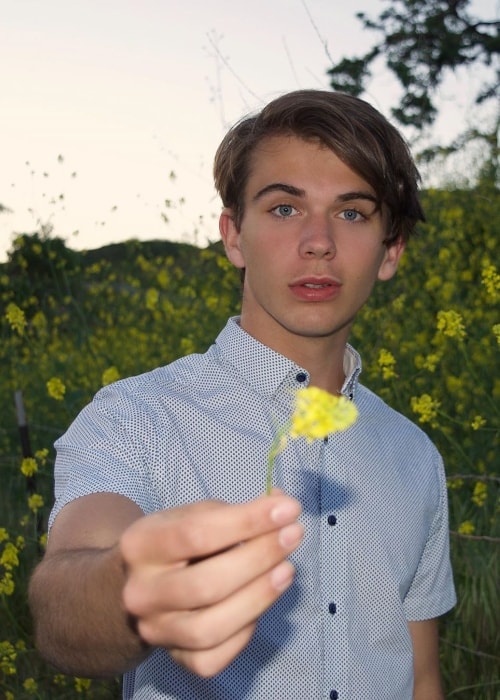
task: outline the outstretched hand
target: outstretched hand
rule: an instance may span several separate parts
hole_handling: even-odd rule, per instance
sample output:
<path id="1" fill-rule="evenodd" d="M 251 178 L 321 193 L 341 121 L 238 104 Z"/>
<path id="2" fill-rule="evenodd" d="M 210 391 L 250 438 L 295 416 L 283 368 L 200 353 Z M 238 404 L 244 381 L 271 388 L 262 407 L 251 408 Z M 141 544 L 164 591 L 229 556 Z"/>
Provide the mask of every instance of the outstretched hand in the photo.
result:
<path id="1" fill-rule="evenodd" d="M 175 660 L 201 676 L 211 676 L 224 669 L 249 642 L 259 616 L 272 605 L 293 580 L 294 568 L 286 558 L 301 542 L 303 530 L 297 519 L 300 513 L 300 503 L 278 492 L 244 504 L 232 505 L 215 501 L 206 501 L 156 513 L 139 519 L 124 532 L 119 543 L 127 574 L 123 595 L 124 606 L 134 621 L 139 635 L 149 645 L 166 647 Z"/>

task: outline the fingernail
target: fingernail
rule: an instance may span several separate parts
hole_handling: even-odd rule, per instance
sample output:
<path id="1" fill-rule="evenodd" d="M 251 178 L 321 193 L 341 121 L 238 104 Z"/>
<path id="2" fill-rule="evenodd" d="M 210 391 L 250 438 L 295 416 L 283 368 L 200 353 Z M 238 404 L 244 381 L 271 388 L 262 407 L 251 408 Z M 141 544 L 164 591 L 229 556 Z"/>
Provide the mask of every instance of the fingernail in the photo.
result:
<path id="1" fill-rule="evenodd" d="M 271 582 L 274 588 L 278 591 L 283 591 L 289 586 L 293 579 L 294 571 L 293 565 L 287 561 L 282 561 L 271 573 Z"/>
<path id="2" fill-rule="evenodd" d="M 288 523 L 299 516 L 300 512 L 300 506 L 298 502 L 290 500 L 286 500 L 277 504 L 270 513 L 272 521 L 279 525 Z"/>
<path id="3" fill-rule="evenodd" d="M 296 522 L 281 529 L 279 533 L 279 544 L 286 549 L 292 549 L 297 546 L 300 542 L 302 538 L 303 534 L 303 527 L 300 523 Z"/>

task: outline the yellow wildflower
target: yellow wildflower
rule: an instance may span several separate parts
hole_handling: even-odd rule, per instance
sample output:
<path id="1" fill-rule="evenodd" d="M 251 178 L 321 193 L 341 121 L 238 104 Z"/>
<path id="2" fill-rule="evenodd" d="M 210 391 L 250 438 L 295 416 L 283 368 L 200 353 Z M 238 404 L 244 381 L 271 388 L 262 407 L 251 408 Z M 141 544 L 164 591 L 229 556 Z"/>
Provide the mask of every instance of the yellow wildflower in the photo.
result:
<path id="1" fill-rule="evenodd" d="M 11 542 L 7 542 L 2 553 L 0 557 L 0 565 L 9 571 L 18 566 L 19 564 L 18 554 L 18 550 L 16 546 Z"/>
<path id="2" fill-rule="evenodd" d="M 448 489 L 452 490 L 456 490 L 461 488 L 463 486 L 464 482 L 462 478 L 449 478 L 447 481 L 447 485 Z"/>
<path id="3" fill-rule="evenodd" d="M 474 487 L 472 498 L 472 502 L 479 507 L 483 506 L 487 498 L 488 492 L 486 483 L 482 481 L 477 481 Z"/>
<path id="4" fill-rule="evenodd" d="M 485 419 L 480 415 L 476 415 L 471 423 L 471 426 L 473 430 L 477 430 L 484 426 L 486 423 L 486 419 Z"/>
<path id="5" fill-rule="evenodd" d="M 46 447 L 36 451 L 35 454 L 35 458 L 43 465 L 46 461 L 49 451 Z"/>
<path id="6" fill-rule="evenodd" d="M 394 357 L 391 352 L 383 348 L 379 352 L 378 361 L 378 365 L 381 367 L 383 380 L 387 380 L 396 377 L 397 375 L 394 369 L 396 362 Z"/>
<path id="7" fill-rule="evenodd" d="M 11 571 L 6 571 L 4 575 L 0 580 L 0 595 L 8 596 L 12 595 L 15 589 L 15 585 Z M 1 660 L 0 662 L 0 670 L 1 668 Z"/>
<path id="8" fill-rule="evenodd" d="M 268 495 L 272 487 L 272 474 L 275 458 L 287 446 L 287 435 L 293 439 L 303 437 L 309 442 L 318 439 L 324 439 L 331 433 L 344 430 L 351 426 L 357 419 L 358 411 L 353 402 L 342 396 L 336 396 L 316 387 L 309 387 L 296 391 L 294 410 L 289 424 L 283 429 L 278 431 L 274 438 L 268 457 L 266 488 Z"/>
<path id="9" fill-rule="evenodd" d="M 10 691 L 6 691 L 5 696 L 5 700 L 15 700 L 15 698 L 14 694 Z"/>
<path id="10" fill-rule="evenodd" d="M 18 306 L 12 302 L 7 305 L 7 307 L 5 315 L 12 329 L 16 331 L 19 335 L 23 335 L 26 324 L 26 320 L 24 311 Z"/>
<path id="11" fill-rule="evenodd" d="M 487 293 L 494 301 L 500 298 L 500 275 L 497 271 L 495 265 L 489 264 L 484 267 L 482 271 L 482 284 L 485 286 Z"/>
<path id="12" fill-rule="evenodd" d="M 157 307 L 159 299 L 159 294 L 158 290 L 153 288 L 149 288 L 146 293 L 145 305 L 147 309 L 152 311 Z"/>
<path id="13" fill-rule="evenodd" d="M 466 520 L 460 524 L 457 531 L 460 534 L 466 535 L 473 534 L 475 530 L 475 526 L 474 525 L 470 520 Z"/>
<path id="14" fill-rule="evenodd" d="M 3 527 L 1 527 L 0 530 L 0 543 L 9 539 L 9 535 L 7 530 Z"/>
<path id="15" fill-rule="evenodd" d="M 438 353 L 429 353 L 423 361 L 422 363 L 422 367 L 430 372 L 434 372 L 437 366 L 441 359 L 441 355 Z"/>
<path id="16" fill-rule="evenodd" d="M 30 677 L 26 679 L 23 683 L 23 687 L 28 693 L 33 695 L 37 693 L 38 687 L 38 685 L 35 679 Z"/>
<path id="17" fill-rule="evenodd" d="M 305 437 L 309 443 L 316 439 L 324 439 L 331 433 L 344 430 L 351 426 L 356 420 L 358 412 L 353 402 L 342 396 L 334 396 L 330 393 L 316 387 L 309 387 L 296 392 L 295 403 L 295 408 L 292 418 L 289 434 L 291 438 Z"/>
<path id="18" fill-rule="evenodd" d="M 47 320 L 45 314 L 41 311 L 37 311 L 31 320 L 31 324 L 33 328 L 34 328 L 41 333 L 47 330 Z"/>
<path id="19" fill-rule="evenodd" d="M 443 335 L 460 340 L 463 340 L 466 334 L 461 314 L 453 310 L 439 310 L 437 316 L 437 330 L 441 332 Z"/>
<path id="20" fill-rule="evenodd" d="M 20 469 L 23 475 L 27 477 L 30 477 L 38 471 L 38 467 L 35 459 L 30 457 L 25 457 L 22 461 Z"/>
<path id="21" fill-rule="evenodd" d="M 0 671 L 7 675 L 15 675 L 16 673 L 15 661 L 17 657 L 17 653 L 12 643 L 7 640 L 0 642 Z"/>
<path id="22" fill-rule="evenodd" d="M 115 366 L 111 366 L 102 373 L 102 385 L 105 386 L 110 384 L 120 379 L 120 375 L 118 370 Z"/>
<path id="23" fill-rule="evenodd" d="M 91 684 L 91 680 L 86 678 L 83 678 L 75 677 L 74 681 L 75 683 L 75 688 L 78 693 L 81 693 L 90 688 Z"/>
<path id="24" fill-rule="evenodd" d="M 182 355 L 186 355 L 194 353 L 196 349 L 192 339 L 188 337 L 183 337 L 181 340 L 180 345 L 181 353 Z"/>
<path id="25" fill-rule="evenodd" d="M 53 677 L 53 683 L 58 686 L 63 686 L 67 685 L 67 683 L 68 677 L 63 674 L 55 674 Z"/>
<path id="26" fill-rule="evenodd" d="M 428 422 L 434 425 L 435 423 L 434 419 L 436 418 L 440 406 L 440 402 L 434 399 L 429 394 L 423 394 L 419 397 L 411 397 L 411 407 L 413 411 L 419 415 L 419 421 L 422 423 Z"/>
<path id="27" fill-rule="evenodd" d="M 498 344 L 500 345 L 500 324 L 494 324 L 492 328 L 493 333 L 496 339 Z"/>
<path id="28" fill-rule="evenodd" d="M 42 507 L 43 507 L 44 503 L 43 497 L 39 494 L 35 493 L 28 497 L 28 506 L 31 511 L 35 513 Z"/>
<path id="29" fill-rule="evenodd" d="M 53 377 L 47 381 L 46 385 L 49 396 L 57 400 L 62 400 L 64 397 L 66 391 L 66 387 L 61 379 L 57 377 Z"/>
<path id="30" fill-rule="evenodd" d="M 41 546 L 45 548 L 47 543 L 47 539 L 48 539 L 47 533 L 42 533 L 39 538 L 39 542 Z"/>

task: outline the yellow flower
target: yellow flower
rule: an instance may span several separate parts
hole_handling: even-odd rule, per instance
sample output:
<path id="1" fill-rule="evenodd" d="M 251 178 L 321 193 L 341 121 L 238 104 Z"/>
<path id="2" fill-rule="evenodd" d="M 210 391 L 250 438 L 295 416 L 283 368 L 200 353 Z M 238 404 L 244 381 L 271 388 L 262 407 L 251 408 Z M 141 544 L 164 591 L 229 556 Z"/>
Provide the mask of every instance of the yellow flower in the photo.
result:
<path id="1" fill-rule="evenodd" d="M 353 402 L 342 396 L 335 396 L 317 387 L 312 386 L 296 391 L 294 409 L 291 420 L 285 428 L 278 431 L 274 438 L 268 457 L 266 489 L 269 495 L 272 487 L 272 474 L 275 458 L 287 445 L 287 435 L 294 439 L 301 437 L 305 437 L 308 443 L 316 439 L 324 439 L 331 433 L 344 430 L 351 426 L 357 419 L 358 411 Z"/>
<path id="2" fill-rule="evenodd" d="M 496 339 L 498 344 L 500 345 L 500 324 L 494 324 L 492 328 L 493 333 Z"/>
<path id="3" fill-rule="evenodd" d="M 15 585 L 11 571 L 6 571 L 4 575 L 0 580 L 0 595 L 4 595 L 8 596 L 12 595 L 15 589 Z M 1 661 L 0 663 L 0 669 L 1 667 Z"/>
<path id="4" fill-rule="evenodd" d="M 74 681 L 75 683 L 75 688 L 78 693 L 82 693 L 84 691 L 89 689 L 91 685 L 91 680 L 86 678 L 83 678 L 75 677 Z"/>
<path id="5" fill-rule="evenodd" d="M 0 643 L 0 670 L 7 675 L 15 675 L 16 673 L 15 661 L 17 657 L 17 653 L 14 647 L 10 641 L 4 641 Z"/>
<path id="6" fill-rule="evenodd" d="M 464 482 L 462 478 L 449 478 L 447 481 L 447 485 L 448 489 L 452 490 L 456 490 L 461 488 L 463 486 Z"/>
<path id="7" fill-rule="evenodd" d="M 26 324 L 26 320 L 24 311 L 18 306 L 12 302 L 7 305 L 5 316 L 11 327 L 14 330 L 20 335 L 23 335 Z"/>
<path id="8" fill-rule="evenodd" d="M 484 426 L 486 423 L 486 419 L 485 419 L 480 415 L 476 415 L 471 423 L 471 426 L 473 430 L 477 430 Z"/>
<path id="9" fill-rule="evenodd" d="M 57 400 L 62 400 L 65 394 L 66 388 L 64 384 L 60 378 L 56 377 L 52 377 L 51 379 L 47 381 L 46 385 L 49 396 Z"/>
<path id="10" fill-rule="evenodd" d="M 35 458 L 43 465 L 46 461 L 49 451 L 46 447 L 36 451 L 35 454 Z"/>
<path id="11" fill-rule="evenodd" d="M 103 386 L 108 385 L 120 379 L 120 375 L 117 368 L 115 366 L 111 366 L 103 372 L 101 381 Z"/>
<path id="12" fill-rule="evenodd" d="M 494 301 L 500 298 L 500 275 L 493 264 L 489 264 L 484 267 L 482 271 L 482 284 L 485 286 L 487 293 Z"/>
<path id="13" fill-rule="evenodd" d="M 7 542 L 0 558 L 0 565 L 9 571 L 18 566 L 19 564 L 18 554 L 18 550 L 16 546 L 11 542 Z"/>
<path id="14" fill-rule="evenodd" d="M 466 535 L 473 534 L 475 530 L 475 526 L 474 525 L 470 520 L 466 520 L 460 524 L 457 531 L 460 534 Z"/>
<path id="15" fill-rule="evenodd" d="M 441 332 L 443 335 L 460 340 L 463 340 L 466 334 L 461 314 L 453 310 L 446 311 L 440 310 L 437 315 L 437 330 Z"/>
<path id="16" fill-rule="evenodd" d="M 15 700 L 15 698 L 14 694 L 10 691 L 6 691 L 5 696 L 5 700 Z"/>
<path id="17" fill-rule="evenodd" d="M 428 422 L 434 425 L 434 420 L 438 413 L 440 402 L 434 399 L 429 394 L 423 394 L 419 397 L 411 397 L 411 407 L 413 411 L 419 415 L 419 421 L 422 423 Z"/>
<path id="18" fill-rule="evenodd" d="M 353 402 L 342 396 L 336 396 L 316 387 L 310 387 L 296 391 L 295 406 L 289 433 L 291 438 L 305 437 L 309 443 L 316 439 L 324 439 L 331 433 L 344 430 L 351 426 L 356 420 L 358 412 Z"/>
<path id="19" fill-rule="evenodd" d="M 39 508 L 43 507 L 44 503 L 43 497 L 39 494 L 35 493 L 28 497 L 28 505 L 29 509 L 35 513 L 37 512 Z"/>
<path id="20" fill-rule="evenodd" d="M 9 539 L 9 535 L 7 530 L 3 527 L 1 527 L 0 530 L 0 543 Z"/>
<path id="21" fill-rule="evenodd" d="M 28 678 L 24 681 L 23 685 L 24 689 L 29 693 L 27 694 L 36 694 L 36 693 L 38 689 L 38 685 L 35 679 L 33 678 Z"/>
<path id="22" fill-rule="evenodd" d="M 437 353 L 429 353 L 422 363 L 422 367 L 430 372 L 434 372 L 437 366 L 441 359 L 441 354 Z"/>
<path id="23" fill-rule="evenodd" d="M 394 369 L 396 362 L 394 357 L 391 352 L 383 348 L 379 350 L 378 363 L 382 370 L 382 376 L 384 380 L 387 380 L 396 377 L 397 375 Z"/>
<path id="24" fill-rule="evenodd" d="M 159 294 L 158 290 L 153 288 L 149 288 L 146 293 L 145 305 L 147 309 L 152 311 L 157 307 L 159 299 Z"/>
<path id="25" fill-rule="evenodd" d="M 475 485 L 473 492 L 472 498 L 472 502 L 479 507 L 483 506 L 487 498 L 488 493 L 487 492 L 487 484 L 481 481 L 477 481 Z"/>
<path id="26" fill-rule="evenodd" d="M 30 457 L 26 457 L 22 461 L 20 469 L 23 475 L 27 477 L 30 477 L 37 472 L 38 469 L 37 464 L 35 459 Z"/>

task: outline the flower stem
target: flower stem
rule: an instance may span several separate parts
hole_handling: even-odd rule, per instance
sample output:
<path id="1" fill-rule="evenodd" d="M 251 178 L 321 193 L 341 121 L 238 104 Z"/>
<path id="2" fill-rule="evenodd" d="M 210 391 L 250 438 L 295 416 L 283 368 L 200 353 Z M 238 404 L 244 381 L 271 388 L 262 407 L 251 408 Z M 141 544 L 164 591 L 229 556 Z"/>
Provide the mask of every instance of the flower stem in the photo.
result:
<path id="1" fill-rule="evenodd" d="M 286 447 L 286 429 L 278 431 L 273 440 L 268 456 L 266 478 L 266 495 L 270 495 L 273 485 L 273 472 L 275 459 L 280 452 Z"/>

